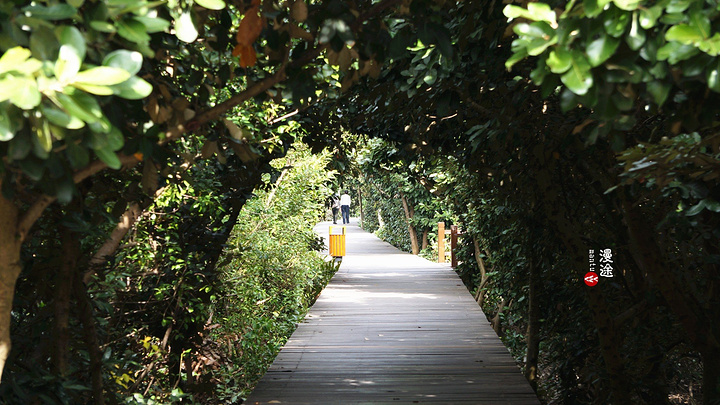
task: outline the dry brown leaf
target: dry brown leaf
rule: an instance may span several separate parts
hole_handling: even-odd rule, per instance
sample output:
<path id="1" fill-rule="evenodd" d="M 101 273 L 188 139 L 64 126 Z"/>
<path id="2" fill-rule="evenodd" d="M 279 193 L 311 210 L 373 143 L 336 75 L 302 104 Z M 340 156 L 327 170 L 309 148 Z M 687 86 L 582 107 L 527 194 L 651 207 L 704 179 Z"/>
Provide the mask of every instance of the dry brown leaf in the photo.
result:
<path id="1" fill-rule="evenodd" d="M 250 67 L 254 66 L 257 60 L 257 56 L 255 50 L 252 45 L 248 46 L 241 45 L 241 48 L 239 54 L 240 62 L 240 66 L 244 68 Z"/>
<path id="2" fill-rule="evenodd" d="M 143 173 L 141 183 L 142 190 L 147 194 L 150 195 L 154 194 L 158 187 L 158 183 L 159 175 L 157 170 L 152 159 L 149 159 L 144 162 Z"/>
<path id="3" fill-rule="evenodd" d="M 228 129 L 231 137 L 237 141 L 242 141 L 245 137 L 243 132 L 241 128 L 237 125 L 231 121 L 227 119 L 223 119 L 223 121 L 225 125 Z"/>
<path id="4" fill-rule="evenodd" d="M 151 94 L 148 99 L 148 103 L 146 105 L 146 109 L 152 121 L 159 124 L 158 118 L 159 110 L 159 106 L 157 98 L 154 94 Z"/>
<path id="5" fill-rule="evenodd" d="M 205 159 L 210 157 L 214 154 L 215 154 L 218 148 L 217 146 L 217 142 L 215 141 L 206 141 L 201 150 L 201 158 Z"/>
<path id="6" fill-rule="evenodd" d="M 296 25 L 297 24 L 291 23 L 293 24 L 289 24 L 289 31 L 292 38 L 298 38 L 311 42 L 315 39 L 314 38 L 312 34 Z"/>
<path id="7" fill-rule="evenodd" d="M 340 51 L 338 60 L 340 69 L 342 71 L 347 71 L 350 66 L 351 66 L 352 62 L 352 58 L 351 51 L 346 47 L 342 47 L 344 48 Z"/>
<path id="8" fill-rule="evenodd" d="M 252 45 L 259 36 L 263 27 L 263 21 L 259 14 L 259 7 L 255 6 L 250 8 L 245 15 L 240 23 L 236 37 L 238 43 L 247 47 L 248 46 Z"/>
<path id="9" fill-rule="evenodd" d="M 290 15 L 295 21 L 302 22 L 306 20 L 308 16 L 308 8 L 306 4 L 303 0 L 295 0 L 290 8 Z"/>

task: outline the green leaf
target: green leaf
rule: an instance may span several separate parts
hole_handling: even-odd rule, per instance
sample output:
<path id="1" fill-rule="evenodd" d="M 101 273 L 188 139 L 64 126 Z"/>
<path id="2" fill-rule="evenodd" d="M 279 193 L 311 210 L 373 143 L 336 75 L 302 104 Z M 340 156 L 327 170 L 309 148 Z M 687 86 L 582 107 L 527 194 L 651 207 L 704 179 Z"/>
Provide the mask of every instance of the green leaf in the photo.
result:
<path id="1" fill-rule="evenodd" d="M 34 56 L 35 57 L 42 60 L 53 60 L 57 59 L 57 56 L 60 45 L 55 35 L 52 30 L 46 28 L 42 28 L 34 31 L 30 37 L 30 48 Z"/>
<path id="2" fill-rule="evenodd" d="M 150 37 L 144 24 L 133 19 L 124 19 L 116 22 L 117 31 L 120 36 L 134 43 L 143 44 L 149 42 Z"/>
<path id="3" fill-rule="evenodd" d="M 78 73 L 75 77 L 74 82 L 77 83 L 93 85 L 104 85 L 108 86 L 122 83 L 130 78 L 131 74 L 121 68 L 106 66 L 101 66 L 97 67 L 94 67 Z"/>
<path id="4" fill-rule="evenodd" d="M 700 50 L 712 56 L 720 55 L 720 33 L 716 33 L 710 38 L 700 42 L 698 46 Z"/>
<path id="5" fill-rule="evenodd" d="M 690 44 L 682 44 L 678 42 L 669 42 L 659 49 L 657 55 L 657 60 L 667 60 L 670 64 L 674 65 L 681 61 L 686 60 L 696 55 L 700 52 L 698 48 Z"/>
<path id="6" fill-rule="evenodd" d="M 585 9 L 585 14 L 589 17 L 596 17 L 602 13 L 605 8 L 612 0 L 584 0 L 583 5 Z"/>
<path id="7" fill-rule="evenodd" d="M 423 79 L 423 81 L 427 84 L 431 86 L 436 82 L 437 78 L 437 71 L 434 69 L 430 69 L 426 74 Z"/>
<path id="8" fill-rule="evenodd" d="M 107 33 L 114 33 L 117 31 L 116 27 L 112 24 L 105 21 L 91 21 L 89 25 L 90 25 L 90 27 L 97 31 Z"/>
<path id="9" fill-rule="evenodd" d="M 55 77 L 61 82 L 66 83 L 72 81 L 76 74 L 78 73 L 82 63 L 82 60 L 76 49 L 68 45 L 62 45 L 60 48 L 58 58 L 55 63 L 54 70 Z"/>
<path id="10" fill-rule="evenodd" d="M 694 216 L 700 213 L 705 207 L 706 201 L 703 199 L 696 205 L 687 210 L 686 215 L 687 216 Z"/>
<path id="11" fill-rule="evenodd" d="M 652 95 L 655 102 L 658 106 L 662 106 L 666 100 L 669 94 L 670 88 L 671 88 L 669 84 L 659 81 L 652 81 L 647 83 L 647 91 Z"/>
<path id="12" fill-rule="evenodd" d="M 124 137 L 121 131 L 117 127 L 113 126 L 107 135 L 107 140 L 108 148 L 113 151 L 116 151 L 120 149 L 124 146 Z"/>
<path id="13" fill-rule="evenodd" d="M 19 160 L 23 159 L 28 156 L 32 148 L 32 144 L 31 135 L 28 133 L 19 132 L 9 143 L 7 155 L 13 160 Z"/>
<path id="14" fill-rule="evenodd" d="M 556 74 L 561 74 L 566 72 L 571 67 L 572 63 L 572 56 L 570 51 L 565 48 L 561 47 L 556 47 L 549 55 L 546 62 L 552 72 Z"/>
<path id="15" fill-rule="evenodd" d="M 505 62 L 505 65 L 508 70 L 510 70 L 514 64 L 524 59 L 528 56 L 527 50 L 524 47 L 520 49 L 515 51 L 514 51 L 513 55 Z"/>
<path id="16" fill-rule="evenodd" d="M 720 212 L 720 203 L 717 201 L 711 198 L 706 198 L 705 200 L 704 198 L 705 204 L 705 208 L 711 211 L 716 212 Z"/>
<path id="17" fill-rule="evenodd" d="M 645 43 L 646 37 L 645 31 L 639 26 L 637 13 L 633 13 L 633 15 L 630 32 L 626 38 L 627 45 L 633 50 L 638 50 Z"/>
<path id="18" fill-rule="evenodd" d="M 112 125 L 107 118 L 103 116 L 102 118 L 95 122 L 88 124 L 92 132 L 106 134 L 112 129 Z"/>
<path id="19" fill-rule="evenodd" d="M 720 66 L 716 63 L 714 67 L 708 70 L 706 74 L 707 83 L 709 88 L 714 91 L 720 93 Z"/>
<path id="20" fill-rule="evenodd" d="M 42 178 L 45 171 L 45 167 L 43 163 L 35 158 L 29 159 L 23 159 L 18 161 L 18 164 L 23 172 L 33 181 L 38 181 Z"/>
<path id="21" fill-rule="evenodd" d="M 67 19 L 74 16 L 77 12 L 76 8 L 68 4 L 62 4 L 62 3 L 47 7 L 40 5 L 32 5 L 25 7 L 22 9 L 25 13 L 29 13 L 33 17 L 51 21 Z"/>
<path id="22" fill-rule="evenodd" d="M 5 99 L 9 99 L 11 103 L 22 109 L 27 110 L 33 109 L 39 105 L 41 100 L 41 96 L 35 79 L 30 77 L 7 76 L 0 81 L 0 101 L 4 101 Z"/>
<path id="23" fill-rule="evenodd" d="M 639 19 L 639 23 L 641 27 L 647 30 L 654 27 L 657 23 L 658 18 L 662 15 L 662 7 L 656 5 L 652 7 L 648 8 L 644 8 L 640 9 Z"/>
<path id="24" fill-rule="evenodd" d="M 142 16 L 135 16 L 133 19 L 142 23 L 146 28 L 147 33 L 165 32 L 170 26 L 170 22 L 166 20 L 161 18 L 157 18 Z"/>
<path id="25" fill-rule="evenodd" d="M 556 14 L 550 7 L 550 6 L 544 3 L 528 3 L 527 10 L 521 7 L 512 5 L 507 5 L 502 12 L 509 18 L 516 18 L 520 17 L 535 21 L 544 21 L 552 24 L 556 24 Z"/>
<path id="26" fill-rule="evenodd" d="M 85 92 L 97 95 L 106 96 L 114 94 L 113 89 L 110 87 L 101 85 L 97 85 L 81 83 L 71 83 L 71 85 Z"/>
<path id="27" fill-rule="evenodd" d="M 85 0 L 67 0 L 68 4 L 76 8 L 79 8 L 84 4 Z"/>
<path id="28" fill-rule="evenodd" d="M 603 24 L 606 32 L 610 35 L 617 38 L 623 35 L 627 26 L 630 21 L 630 14 L 616 9 L 614 9 L 609 12 L 605 13 L 604 18 Z"/>
<path id="29" fill-rule="evenodd" d="M 87 123 L 95 123 L 103 117 L 102 112 L 94 97 L 82 92 L 76 92 L 71 95 L 60 93 L 56 93 L 55 96 L 63 109 L 70 115 L 82 120 Z M 66 88 L 65 91 L 71 91 L 72 88 Z"/>
<path id="30" fill-rule="evenodd" d="M 613 3 L 619 8 L 626 11 L 633 11 L 637 9 L 640 3 L 640 0 L 613 0 Z"/>
<path id="31" fill-rule="evenodd" d="M 118 68 L 128 72 L 132 76 L 138 73 L 142 66 L 143 60 L 142 54 L 135 51 L 121 50 L 117 50 L 106 55 L 102 62 L 103 66 Z M 109 85 L 111 83 L 104 83 Z"/>
<path id="32" fill-rule="evenodd" d="M 12 128 L 12 124 L 5 108 L 0 108 L 0 142 L 6 142 L 11 140 L 14 138 L 15 134 Z"/>
<path id="33" fill-rule="evenodd" d="M 591 67 L 584 55 L 577 51 L 573 51 L 571 68 L 561 77 L 561 81 L 574 93 L 578 95 L 582 95 L 587 94 L 588 91 L 593 84 L 593 78 L 591 72 L 590 73 Z"/>
<path id="34" fill-rule="evenodd" d="M 153 89 L 152 85 L 146 81 L 136 76 L 132 76 L 126 81 L 120 84 L 112 86 L 113 93 L 120 97 L 127 99 L 136 100 L 149 96 Z"/>
<path id="35" fill-rule="evenodd" d="M 709 38 L 711 33 L 711 25 L 710 20 L 705 10 L 700 8 L 692 10 L 689 14 L 690 24 L 699 31 L 703 39 Z"/>
<path id="36" fill-rule="evenodd" d="M 694 0 L 672 0 L 666 7 L 666 12 L 670 14 L 675 13 L 682 13 L 692 4 Z"/>
<path id="37" fill-rule="evenodd" d="M 61 45 L 67 45 L 75 50 L 77 55 L 81 61 L 84 60 L 86 53 L 86 42 L 82 34 L 77 28 L 73 27 L 65 26 L 61 26 L 56 29 L 56 35 L 58 36 Z"/>
<path id="38" fill-rule="evenodd" d="M 42 125 L 35 130 L 37 144 L 45 153 L 45 155 L 52 150 L 52 136 L 48 122 L 45 120 L 43 120 Z"/>
<path id="39" fill-rule="evenodd" d="M 195 0 L 195 3 L 205 8 L 213 10 L 221 10 L 225 8 L 226 6 L 225 2 L 222 0 Z"/>
<path id="40" fill-rule="evenodd" d="M 182 41 L 187 43 L 191 43 L 195 41 L 198 36 L 198 32 L 192 20 L 191 15 L 189 11 L 184 11 L 175 21 L 175 26 L 176 36 Z"/>
<path id="41" fill-rule="evenodd" d="M 43 105 L 41 108 L 42 114 L 52 123 L 56 125 L 64 128 L 73 129 L 78 129 L 83 127 L 86 125 L 83 121 L 76 117 L 68 115 L 67 113 L 61 110 Z"/>
<path id="42" fill-rule="evenodd" d="M 59 203 L 63 204 L 67 204 L 72 201 L 73 196 L 75 191 L 75 184 L 70 177 L 65 176 L 55 183 L 55 194 Z M 64 388 L 68 389 L 69 385 Z"/>
<path id="43" fill-rule="evenodd" d="M 680 42 L 684 44 L 693 44 L 704 39 L 702 32 L 698 28 L 684 24 L 672 26 L 666 33 L 664 38 L 668 41 L 675 41 Z"/>
<path id="44" fill-rule="evenodd" d="M 589 43 L 586 50 L 589 63 L 593 67 L 599 66 L 601 64 L 611 57 L 615 52 L 620 42 L 619 40 L 608 35 L 602 35 L 601 37 Z"/>
<path id="45" fill-rule="evenodd" d="M 78 169 L 87 166 L 89 163 L 89 154 L 86 148 L 78 145 L 74 142 L 66 142 L 67 147 L 65 152 L 71 165 L 74 169 Z"/>
<path id="46" fill-rule="evenodd" d="M 542 53 L 549 47 L 557 43 L 557 36 L 554 30 L 545 22 L 535 22 L 531 24 L 522 23 L 518 24 L 514 27 L 514 32 L 518 34 L 521 37 L 513 43 L 513 48 L 525 47 L 529 55 L 534 56 L 540 55 Z"/>
<path id="47" fill-rule="evenodd" d="M 10 71 L 15 70 L 17 66 L 29 59 L 31 55 L 31 51 L 27 49 L 20 46 L 17 46 L 7 50 L 0 58 L 0 74 Z"/>
<path id="48" fill-rule="evenodd" d="M 533 82 L 537 85 L 542 85 L 547 74 L 547 66 L 546 62 L 546 58 L 539 60 L 536 68 L 530 73 L 530 77 Z"/>
<path id="49" fill-rule="evenodd" d="M 121 168 L 121 163 L 119 159 L 116 154 L 108 149 L 99 149 L 94 151 L 100 160 L 107 164 L 111 168 L 117 170 Z"/>

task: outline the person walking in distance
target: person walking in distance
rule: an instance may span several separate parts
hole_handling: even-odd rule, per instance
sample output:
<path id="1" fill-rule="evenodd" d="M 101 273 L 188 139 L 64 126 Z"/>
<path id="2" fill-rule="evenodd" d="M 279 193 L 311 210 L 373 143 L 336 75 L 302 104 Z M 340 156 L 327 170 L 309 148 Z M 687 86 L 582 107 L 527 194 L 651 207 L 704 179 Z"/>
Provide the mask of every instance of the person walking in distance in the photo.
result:
<path id="1" fill-rule="evenodd" d="M 347 190 L 341 195 L 340 200 L 341 215 L 343 224 L 349 224 L 351 198 L 350 197 Z"/>
<path id="2" fill-rule="evenodd" d="M 333 220 L 333 224 L 336 224 L 336 218 L 340 210 L 339 197 L 338 195 L 333 195 L 332 197 L 331 204 Z"/>

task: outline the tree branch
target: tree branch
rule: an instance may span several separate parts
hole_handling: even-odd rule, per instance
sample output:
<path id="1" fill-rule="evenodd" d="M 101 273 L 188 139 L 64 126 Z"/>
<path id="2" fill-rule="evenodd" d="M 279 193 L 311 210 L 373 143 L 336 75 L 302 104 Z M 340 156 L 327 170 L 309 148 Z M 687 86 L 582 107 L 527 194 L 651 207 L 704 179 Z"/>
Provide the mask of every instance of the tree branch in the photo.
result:
<path id="1" fill-rule="evenodd" d="M 25 241 L 29 231 L 42 214 L 46 208 L 56 201 L 56 196 L 42 195 L 38 200 L 34 202 L 20 218 L 18 224 L 18 235 L 21 241 Z M 107 164 L 97 159 L 84 168 L 77 171 L 73 176 L 73 182 L 76 184 L 81 182 L 87 178 L 107 168 Z M 118 153 L 118 157 L 123 165 L 131 165 L 139 161 L 134 155 L 126 156 Z"/>

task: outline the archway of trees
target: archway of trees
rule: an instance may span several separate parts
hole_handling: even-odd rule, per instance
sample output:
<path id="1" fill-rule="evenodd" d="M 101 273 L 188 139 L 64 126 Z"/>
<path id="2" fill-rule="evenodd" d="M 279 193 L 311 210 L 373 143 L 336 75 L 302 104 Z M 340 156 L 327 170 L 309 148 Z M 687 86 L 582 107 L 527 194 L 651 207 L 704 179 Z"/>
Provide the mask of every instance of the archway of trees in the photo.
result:
<path id="1" fill-rule="evenodd" d="M 154 382 L 164 381 L 158 401 L 190 401 L 184 391 L 202 396 L 204 380 L 193 375 L 209 335 L 210 320 L 226 305 L 251 306 L 227 297 L 225 265 L 233 260 L 234 227 L 241 220 L 250 236 L 266 225 L 247 214 L 293 216 L 286 205 L 267 211 L 287 183 L 321 203 L 334 180 L 319 169 L 333 170 L 362 197 L 366 226 L 380 228 L 386 237 L 416 253 L 428 247 L 437 220 L 459 224 L 464 231 L 459 272 L 523 366 L 527 377 L 547 403 L 641 403 L 720 402 L 720 289 L 718 285 L 720 178 L 717 114 L 720 79 L 718 8 L 714 1 L 668 0 L 657 1 L 591 0 L 548 3 L 486 0 L 456 3 L 438 0 L 326 1 L 260 1 L 16 0 L 0 4 L 0 338 L 0 372 L 3 395 L 44 394 L 34 401 L 114 403 L 135 392 L 144 400 Z M 325 269 L 299 283 L 276 274 L 300 274 L 280 267 L 274 274 L 260 272 L 240 288 L 256 293 L 255 304 L 283 291 L 288 301 L 307 304 L 332 269 Z M 254 350 L 272 338 L 242 335 L 242 353 Z M 256 332 L 268 327 L 261 314 L 235 321 Z M 234 251 L 241 258 L 243 247 L 270 244 L 272 239 L 245 239 Z M 601 275 L 598 285 L 587 288 L 582 279 L 592 267 Z M 318 246 L 306 233 L 295 252 Z M 612 278 L 599 269 L 608 259 L 612 251 Z M 294 203 L 317 213 L 309 199 Z M 271 314 L 288 310 L 287 302 L 279 302 Z M 299 139 L 309 146 L 315 157 L 296 144 Z M 264 255 L 265 264 L 283 260 Z"/>

